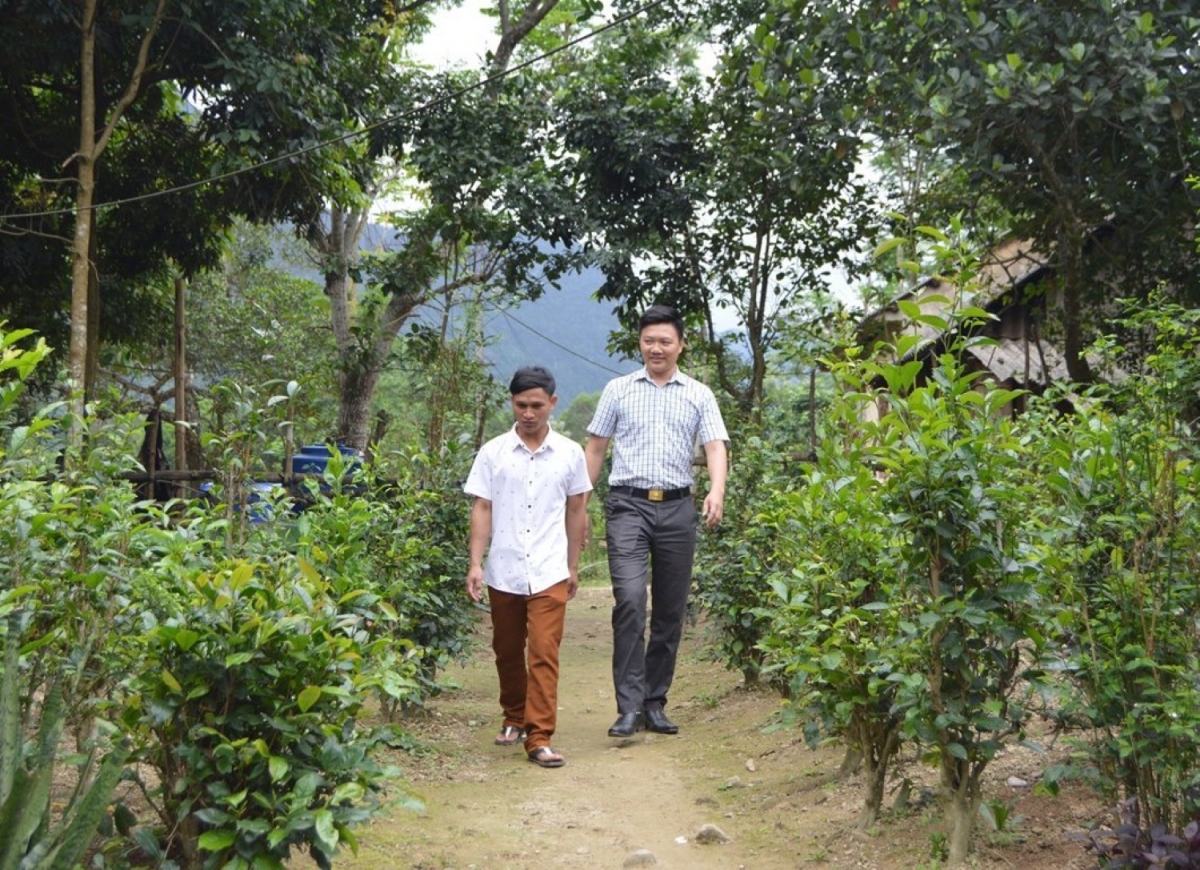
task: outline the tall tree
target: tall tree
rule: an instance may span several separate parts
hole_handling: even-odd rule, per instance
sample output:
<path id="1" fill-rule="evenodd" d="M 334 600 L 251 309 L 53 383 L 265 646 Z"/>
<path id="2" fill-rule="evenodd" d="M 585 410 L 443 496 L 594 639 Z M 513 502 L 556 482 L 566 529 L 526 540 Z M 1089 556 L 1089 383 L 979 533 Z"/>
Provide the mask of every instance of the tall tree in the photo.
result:
<path id="1" fill-rule="evenodd" d="M 304 228 L 324 276 L 338 354 L 340 393 L 336 438 L 346 444 L 367 448 L 372 400 L 402 328 L 422 305 L 436 299 L 443 305 L 490 285 L 504 292 L 536 297 L 572 257 L 561 217 L 562 184 L 546 163 L 544 139 L 548 134 L 544 101 L 533 74 L 514 82 L 503 75 L 516 50 L 558 6 L 558 0 L 533 0 L 524 4 L 498 4 L 498 46 L 482 73 L 429 73 L 408 67 L 403 87 L 379 96 L 379 111 L 396 120 L 373 129 L 369 147 L 356 158 L 360 181 L 352 195 L 330 198 L 325 215 L 311 215 Z M 362 234 L 374 202 L 388 192 L 390 176 L 409 179 L 403 202 L 385 217 L 396 229 L 395 239 L 367 257 L 360 252 Z M 570 15 L 576 21 L 593 11 L 595 3 L 573 3 Z M 546 249 L 559 244 L 556 257 Z"/>
<path id="2" fill-rule="evenodd" d="M 561 100 L 569 155 L 580 177 L 587 230 L 607 279 L 599 295 L 619 302 L 622 317 L 631 322 L 645 305 L 655 300 L 670 301 L 702 324 L 722 388 L 749 413 L 761 410 L 769 354 L 779 335 L 779 317 L 814 304 L 828 289 L 834 269 L 850 267 L 868 229 L 861 182 L 853 175 L 859 145 L 841 113 L 838 93 L 764 88 L 755 40 L 768 40 L 755 11 L 735 6 L 708 9 L 706 23 L 718 56 L 715 71 L 706 79 L 695 68 L 695 22 L 686 20 L 658 28 L 636 28 L 591 57 L 586 72 Z M 747 347 L 750 365 L 744 367 L 714 326 L 722 309 L 733 313 Z"/>
<path id="3" fill-rule="evenodd" d="M 384 40 L 388 28 L 436 0 L 418 0 L 402 5 L 366 0 L 319 0 L 301 5 L 283 0 L 254 0 L 198 5 L 162 0 L 150 5 L 124 0 L 51 4 L 22 0 L 0 8 L 0 34 L 8 48 L 2 63 L 7 135 L 0 159 L 7 162 L 6 213 L 61 210 L 58 187 L 71 191 L 71 381 L 87 389 L 86 359 L 96 346 L 98 267 L 97 216 L 106 199 L 97 183 L 101 158 L 116 154 L 117 145 L 187 119 L 188 133 L 175 146 L 194 155 L 190 182 L 227 175 L 227 182 L 211 184 L 231 196 L 220 211 L 176 211 L 174 222 L 189 222 L 199 250 L 213 254 L 211 240 L 236 212 L 263 218 L 295 217 L 309 212 L 315 194 L 340 179 L 338 142 L 355 110 L 357 91 L 389 70 L 377 63 L 379 53 L 363 50 Z M 198 259 L 184 247 L 169 248 L 146 234 L 146 245 L 189 269 Z M 46 165 L 73 165 L 75 175 L 68 186 Z M 227 174 L 262 164 L 252 180 Z M 141 189 L 142 196 L 171 185 L 159 183 Z M 195 104 L 185 105 L 182 95 L 200 94 Z M 32 229 L 27 222 L 16 221 L 19 231 Z M 156 158 L 139 152 L 151 167 Z"/>
<path id="4" fill-rule="evenodd" d="M 1087 382 L 1085 302 L 1092 287 L 1103 297 L 1187 272 L 1187 230 L 1197 203 L 1183 181 L 1200 156 L 1197 121 L 1200 104 L 1198 21 L 1193 3 L 1175 0 L 1134 3 L 1118 0 L 1053 0 L 1035 4 L 1014 0 L 911 0 L 888 5 L 862 4 L 832 11 L 823 3 L 791 0 L 772 4 L 768 24 L 773 47 L 760 53 L 763 66 L 781 70 L 781 60 L 798 52 L 786 45 L 799 36 L 844 45 L 828 66 L 801 66 L 797 79 L 805 89 L 831 76 L 853 82 L 859 100 L 851 107 L 867 131 L 883 139 L 905 138 L 946 155 L 967 177 L 973 196 L 989 196 L 1012 214 L 1014 230 L 1051 257 L 1062 289 L 1064 342 L 1071 378 Z M 779 77 L 770 86 L 778 91 L 790 85 Z"/>

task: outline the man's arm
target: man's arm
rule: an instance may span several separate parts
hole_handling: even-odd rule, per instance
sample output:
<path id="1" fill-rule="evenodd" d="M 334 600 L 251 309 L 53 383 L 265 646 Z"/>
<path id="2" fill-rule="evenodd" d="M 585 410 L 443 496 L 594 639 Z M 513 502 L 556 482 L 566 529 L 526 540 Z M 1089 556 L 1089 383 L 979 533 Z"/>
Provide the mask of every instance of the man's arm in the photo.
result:
<path id="1" fill-rule="evenodd" d="M 596 485 L 602 470 L 610 439 L 595 435 L 589 434 L 584 450 L 588 475 L 592 485 Z"/>
<path id="2" fill-rule="evenodd" d="M 587 533 L 588 517 L 587 513 L 588 493 L 568 496 L 566 507 L 566 524 L 569 574 L 568 581 L 568 599 L 573 598 L 578 590 L 579 582 L 579 563 L 584 541 Z"/>
<path id="3" fill-rule="evenodd" d="M 466 579 L 466 589 L 472 600 L 478 602 L 482 600 L 484 581 L 483 558 L 491 536 L 492 518 L 492 504 L 490 500 L 477 497 L 473 503 L 470 517 L 469 546 L 470 565 Z"/>
<path id="4" fill-rule="evenodd" d="M 710 480 L 710 489 L 704 500 L 703 507 L 703 516 L 707 527 L 712 528 L 721 522 L 723 515 L 723 507 L 727 475 L 727 450 L 725 441 L 720 439 L 707 442 L 704 446 L 708 473 Z"/>

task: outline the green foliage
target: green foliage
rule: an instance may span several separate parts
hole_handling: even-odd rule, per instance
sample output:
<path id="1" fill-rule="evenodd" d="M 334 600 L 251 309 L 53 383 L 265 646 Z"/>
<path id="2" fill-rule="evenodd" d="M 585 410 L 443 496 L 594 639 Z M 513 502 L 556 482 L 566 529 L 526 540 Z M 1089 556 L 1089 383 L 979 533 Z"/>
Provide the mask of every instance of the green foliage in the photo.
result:
<path id="1" fill-rule="evenodd" d="M 421 690 L 386 695 L 390 700 L 403 706 L 416 705 L 437 689 L 436 675 L 450 663 L 464 661 L 471 650 L 470 641 L 477 616 L 463 601 L 463 584 L 468 568 L 467 540 L 469 512 L 466 501 L 448 495 L 459 491 L 473 453 L 464 446 L 449 444 L 438 454 L 428 455 L 417 450 L 381 459 L 380 467 L 395 475 L 380 493 L 389 506 L 388 525 L 372 540 L 372 554 L 382 596 L 396 610 L 395 640 L 413 644 Z"/>
<path id="2" fill-rule="evenodd" d="M 68 870 L 81 859 L 107 810 L 109 798 L 124 769 L 129 750 L 125 743 L 114 747 L 100 760 L 100 741 L 75 768 L 77 783 L 64 806 L 59 804 L 53 791 L 56 772 L 62 770 L 57 758 L 62 729 L 67 716 L 63 695 L 65 679 L 39 687 L 40 701 L 35 701 L 33 688 L 24 681 L 20 661 L 20 649 L 26 618 L 18 609 L 8 612 L 3 633 L 4 653 L 0 675 L 0 868 L 15 870 Z M 32 740 L 26 740 L 24 730 L 37 726 Z M 4 598 L 0 598 L 0 614 L 6 611 Z"/>
<path id="3" fill-rule="evenodd" d="M 1200 312 L 1165 305 L 1160 308 L 1135 308 L 1123 327 L 1149 336 L 1153 349 L 1142 371 L 1130 373 L 1115 387 L 1094 389 L 1069 426 L 1063 426 L 1047 444 L 1046 458 L 1058 523 L 1053 541 L 1053 562 L 1071 618 L 1064 623 L 1070 643 L 1065 665 L 1082 694 L 1063 714 L 1081 717 L 1095 732 L 1089 748 L 1104 787 L 1115 795 L 1132 800 L 1146 822 L 1177 829 L 1200 809 L 1196 769 L 1200 756 L 1200 689 L 1195 682 L 1200 644 L 1200 559 L 1195 548 L 1200 530 L 1200 467 L 1193 425 L 1200 368 L 1195 353 Z M 1105 352 L 1116 359 L 1120 348 L 1110 344 Z"/>
<path id="4" fill-rule="evenodd" d="M 154 770 L 162 788 L 149 790 L 164 820 L 167 854 L 174 844 L 190 867 L 279 866 L 297 845 L 305 847 L 321 867 L 328 867 L 339 844 L 356 845 L 350 827 L 367 819 L 387 776 L 372 755 L 383 735 L 359 726 L 365 700 L 377 685 L 376 654 L 388 644 L 388 615 L 376 596 L 349 577 L 322 570 L 302 554 L 266 565 L 237 560 L 204 568 L 167 563 L 153 565 L 135 580 L 135 591 L 148 603 L 137 617 L 146 629 L 130 639 L 127 653 L 141 664 L 121 685 L 126 697 L 123 724 L 143 739 L 136 759 Z"/>
<path id="5" fill-rule="evenodd" d="M 376 451 L 406 451 L 413 443 L 423 444 L 424 452 L 436 454 L 446 445 L 474 444 L 476 437 L 489 437 L 497 427 L 505 428 L 505 416 L 494 413 L 507 401 L 507 374 L 494 372 L 483 359 L 485 347 L 481 341 L 486 294 L 480 292 L 460 306 L 447 296 L 440 324 L 411 323 L 400 346 L 398 370 L 389 371 L 378 393 L 377 404 L 387 416 L 390 430 Z"/>
<path id="6" fill-rule="evenodd" d="M 0 423 L 7 425 L 19 399 L 24 390 L 24 384 L 32 375 L 39 364 L 51 353 L 40 338 L 33 349 L 22 349 L 18 343 L 34 334 L 30 329 L 8 331 L 4 322 L 0 321 L 0 376 L 4 376 L 0 383 Z"/>
<path id="7" fill-rule="evenodd" d="M 66 476 L 56 466 L 62 423 L 39 411 L 23 426 L 10 425 L 20 387 L 45 349 L 21 351 L 16 343 L 25 335 L 0 333 L 4 354 L 0 514 L 0 612 L 22 618 L 22 666 L 5 668 L 3 768 L 19 797 L 0 796 L 2 823 L 20 826 L 20 837 L 0 838 L 4 848 L 26 849 L 30 832 L 48 847 L 61 829 L 42 822 L 38 804 L 57 765 L 65 762 L 57 735 L 109 734 L 115 721 L 129 737 L 131 757 L 154 775 L 137 779 L 156 819 L 135 818 L 123 801 L 106 821 L 107 798 L 123 766 L 123 750 L 98 763 L 102 742 L 84 742 L 79 793 L 68 802 L 62 826 L 85 849 L 98 819 L 109 836 L 132 837 L 143 859 L 164 867 L 279 867 L 299 847 L 327 868 L 338 848 L 356 846 L 351 828 L 376 811 L 391 776 L 377 758 L 393 729 L 366 726 L 371 699 L 412 707 L 435 688 L 436 668 L 463 654 L 474 621 L 454 599 L 461 594 L 466 512 L 441 497 L 466 460 L 458 454 L 412 462 L 399 478 L 384 482 L 367 473 L 349 480 L 339 455 L 304 492 L 282 492 L 270 508 L 253 518 L 243 495 L 167 513 L 151 503 L 139 503 L 120 473 L 133 469 L 141 419 L 93 408 L 85 450 Z M 250 482 L 289 426 L 291 387 L 269 393 L 227 385 L 216 393 L 228 430 L 206 432 L 210 452 L 221 460 L 222 497 Z M 40 723 L 42 736 L 23 751 L 12 725 Z"/>
<path id="8" fill-rule="evenodd" d="M 881 394 L 889 409 L 873 432 L 879 443 L 873 451 L 887 478 L 880 497 L 903 552 L 905 595 L 921 594 L 912 620 L 901 620 L 895 643 L 918 659 L 919 665 L 901 676 L 899 701 L 906 709 L 905 734 L 936 749 L 952 810 L 951 860 L 963 860 L 976 813 L 981 773 L 1009 737 L 1022 734 L 1026 714 L 1019 687 L 1036 685 L 1053 608 L 1036 560 L 1035 539 L 1023 523 L 1032 494 L 1022 475 L 1029 447 L 1018 438 L 1004 410 L 1015 394 L 1001 389 L 976 390 L 976 379 L 952 352 L 941 355 L 925 382 L 917 385 L 918 370 L 904 364 L 880 366 L 877 373 L 890 384 Z"/>
<path id="9" fill-rule="evenodd" d="M 324 417 L 319 417 L 320 407 L 337 391 L 333 369 L 338 354 L 329 329 L 329 303 L 318 284 L 295 275 L 302 264 L 300 254 L 294 250 L 296 244 L 279 229 L 269 230 L 238 221 L 232 232 L 220 267 L 205 273 L 192 282 L 187 293 L 188 338 L 187 359 L 194 375 L 203 386 L 226 380 L 243 384 L 296 381 L 305 387 L 301 398 L 307 406 L 293 412 L 296 421 L 310 421 L 300 429 L 323 434 L 332 431 L 334 422 L 326 408 Z"/>
<path id="10" fill-rule="evenodd" d="M 98 106 L 112 108 L 127 94 L 136 99 L 121 115 L 121 131 L 106 142 L 96 202 L 122 202 L 121 206 L 96 210 L 94 264 L 104 285 L 102 322 L 109 338 L 147 337 L 162 323 L 169 262 L 190 276 L 218 260 L 223 233 L 235 213 L 265 220 L 290 220 L 320 210 L 320 197 L 329 190 L 344 191 L 355 183 L 345 168 L 347 125 L 366 116 L 375 122 L 383 114 L 376 99 L 397 78 L 385 37 L 397 14 L 375 2 L 324 0 L 306 4 L 301 18 L 294 3 L 258 0 L 236 7 L 225 4 L 186 4 L 171 11 L 170 24 L 151 30 L 152 13 L 142 3 L 119 0 L 95 18 L 96 73 L 92 81 Z M 0 237 L 0 256 L 7 266 L 0 288 L 0 307 L 63 343 L 70 261 L 61 254 L 62 239 L 71 237 L 73 187 L 60 185 L 65 159 L 79 148 L 80 20 L 70 8 L 56 4 L 9 4 L 0 23 L 0 39 L 13 48 L 0 59 L 5 109 L 0 131 L 0 197 L 7 215 L 36 214 L 14 219 L 18 230 Z M 132 69 L 140 56 L 155 73 L 131 87 Z M 254 164 L 264 164 L 251 175 L 216 178 Z M 169 196 L 147 195 L 181 187 Z"/>
<path id="11" fill-rule="evenodd" d="M 109 798 L 123 770 L 128 750 L 104 723 L 93 719 L 97 699 L 88 694 L 104 680 L 99 656 L 106 639 L 105 604 L 128 541 L 107 524 L 122 525 L 133 498 L 106 500 L 105 463 L 91 459 L 79 467 L 79 479 L 48 484 L 44 477 L 53 469 L 57 446 L 51 408 L 35 412 L 21 424 L 14 420 L 25 384 L 49 352 L 40 340 L 29 350 L 20 345 L 30 332 L 0 330 L 0 434 L 5 438 L 0 453 L 0 627 L 4 649 L 0 687 L 0 868 L 69 868 L 82 857 L 108 808 Z M 73 760 L 59 755 L 63 729 L 85 723 L 94 737 L 82 741 Z M 128 442 L 128 431 L 118 419 L 107 434 L 95 430 L 91 437 L 113 450 Z M 71 776 L 77 785 L 64 796 L 56 787 Z"/>
<path id="12" fill-rule="evenodd" d="M 900 551 L 879 499 L 879 486 L 862 451 L 865 442 L 831 437 L 827 432 L 809 478 L 796 492 L 777 495 L 768 511 L 783 514 L 773 521 L 787 526 L 774 542 L 774 570 L 766 576 L 779 601 L 773 622 L 760 643 L 772 662 L 791 678 L 793 709 L 808 719 L 806 732 L 811 744 L 826 734 L 837 735 L 862 758 L 868 781 L 859 827 L 874 825 L 882 805 L 884 784 L 891 760 L 900 746 L 905 709 L 899 702 L 898 676 L 917 666 L 894 643 L 902 620 L 911 618 L 914 606 L 905 599 Z"/>
<path id="13" fill-rule="evenodd" d="M 582 443 L 587 440 L 587 427 L 593 416 L 599 400 L 600 392 L 578 394 L 566 408 L 561 411 L 555 423 L 556 428 L 563 434 Z"/>
<path id="14" fill-rule="evenodd" d="M 981 802 L 979 809 L 980 815 L 991 831 L 998 833 L 1006 833 L 1011 831 L 1012 827 L 1022 821 L 1021 817 L 1013 814 L 1011 806 L 1002 800 L 993 799 Z"/>
<path id="15" fill-rule="evenodd" d="M 774 447 L 756 436 L 738 438 L 736 471 L 727 483 L 724 521 L 714 529 L 701 532 L 694 570 L 696 597 L 716 630 L 719 655 L 726 665 L 741 671 L 747 684 L 755 684 L 763 673 L 764 657 L 759 643 L 772 618 L 772 594 L 764 579 L 772 568 L 775 548 L 782 538 L 796 535 L 797 530 L 787 517 L 771 515 L 761 507 L 774 489 L 788 489 L 798 468 L 784 466 Z"/>
<path id="16" fill-rule="evenodd" d="M 688 338 L 693 347 L 706 349 L 716 369 L 713 385 L 755 415 L 763 407 L 767 360 L 780 338 L 782 320 L 797 309 L 819 313 L 827 302 L 832 270 L 852 271 L 873 231 L 870 209 L 861 208 L 866 191 L 854 171 L 857 146 L 849 121 L 834 106 L 838 93 L 812 100 L 793 87 L 799 60 L 842 48 L 835 42 L 817 44 L 794 18 L 795 31 L 769 33 L 761 5 L 709 4 L 694 9 L 721 57 L 710 77 L 700 75 L 695 60 L 696 21 L 684 21 L 673 28 L 627 27 L 618 46 L 604 43 L 584 60 L 584 73 L 573 65 L 558 102 L 566 147 L 565 157 L 579 177 L 582 234 L 604 252 L 596 261 L 606 280 L 596 295 L 617 302 L 618 317 L 631 326 L 650 302 L 670 302 L 704 330 Z M 780 48 L 769 73 L 785 83 L 775 90 L 764 82 L 763 42 Z M 739 334 L 719 336 L 713 320 L 735 319 Z"/>
<path id="17" fill-rule="evenodd" d="M 899 208 L 911 215 L 914 199 L 938 213 L 968 209 L 981 216 L 977 203 L 997 203 L 1005 229 L 1049 256 L 1064 299 L 1054 324 L 1060 327 L 1072 380 L 1090 381 L 1085 336 L 1101 335 L 1113 286 L 1146 299 L 1158 282 L 1169 279 L 1177 292 L 1195 298 L 1190 264 L 1194 242 L 1181 228 L 1195 218 L 1196 199 L 1179 180 L 1197 155 L 1200 81 L 1195 75 L 1197 18 L 1191 2 L 1165 0 L 1150 7 L 1097 0 L 1054 0 L 1031 5 L 1020 0 L 975 4 L 936 0 L 881 16 L 871 4 L 850 10 L 807 1 L 783 4 L 764 25 L 782 46 L 791 46 L 786 27 L 799 27 L 808 41 L 838 45 L 830 66 L 812 66 L 789 78 L 776 72 L 794 51 L 762 52 L 763 78 L 781 91 L 798 80 L 801 96 L 839 86 L 853 95 L 842 107 L 859 118 L 861 132 L 884 142 L 913 143 L 921 150 L 906 181 L 915 194 Z M 978 238 L 987 238 L 993 229 L 973 221 L 967 229 Z M 961 191 L 957 207 L 939 198 L 955 187 Z"/>

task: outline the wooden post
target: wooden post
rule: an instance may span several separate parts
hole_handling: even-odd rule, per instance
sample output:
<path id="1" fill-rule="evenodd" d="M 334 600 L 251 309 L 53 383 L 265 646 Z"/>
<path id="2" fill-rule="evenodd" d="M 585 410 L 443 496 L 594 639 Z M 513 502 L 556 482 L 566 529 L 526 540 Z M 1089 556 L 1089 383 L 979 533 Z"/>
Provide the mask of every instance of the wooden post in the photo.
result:
<path id="1" fill-rule="evenodd" d="M 174 329 L 175 349 L 174 372 L 175 396 L 175 459 L 176 469 L 182 471 L 188 468 L 186 442 L 187 407 L 186 396 L 187 386 L 185 301 L 186 281 L 181 275 L 175 278 L 175 318 Z M 176 494 L 181 498 L 188 498 L 186 482 L 181 481 Z"/>

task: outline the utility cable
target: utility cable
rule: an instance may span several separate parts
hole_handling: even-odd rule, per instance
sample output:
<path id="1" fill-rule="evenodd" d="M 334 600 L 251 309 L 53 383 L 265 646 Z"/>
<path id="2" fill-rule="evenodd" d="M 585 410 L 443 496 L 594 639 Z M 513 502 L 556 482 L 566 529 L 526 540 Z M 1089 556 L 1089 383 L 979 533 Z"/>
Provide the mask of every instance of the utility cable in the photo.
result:
<path id="1" fill-rule="evenodd" d="M 542 333 L 522 321 L 506 310 L 500 310 L 501 314 L 557 348 L 583 361 L 615 375 L 621 375 L 625 373 L 583 355 Z"/>

